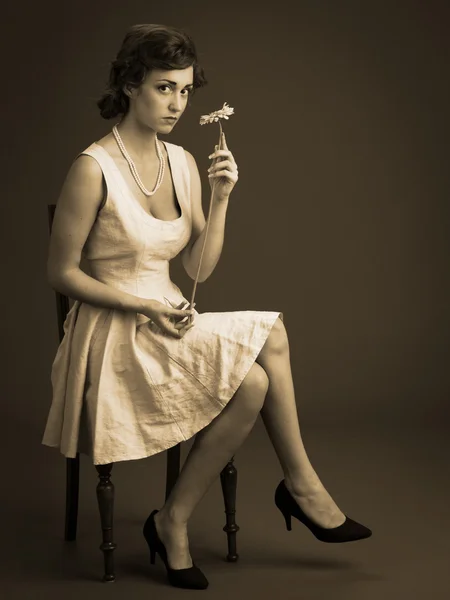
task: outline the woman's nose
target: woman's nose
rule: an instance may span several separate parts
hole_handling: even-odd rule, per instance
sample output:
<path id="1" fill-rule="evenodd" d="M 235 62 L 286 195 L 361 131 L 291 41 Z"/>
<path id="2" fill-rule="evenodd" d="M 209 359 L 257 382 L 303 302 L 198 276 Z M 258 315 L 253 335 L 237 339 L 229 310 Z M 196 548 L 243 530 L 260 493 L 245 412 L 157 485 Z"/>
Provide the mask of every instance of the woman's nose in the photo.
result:
<path id="1" fill-rule="evenodd" d="M 170 108 L 173 110 L 175 110 L 178 112 L 181 110 L 182 106 L 182 100 L 179 96 L 175 96 L 177 97 L 173 98 L 170 104 Z"/>

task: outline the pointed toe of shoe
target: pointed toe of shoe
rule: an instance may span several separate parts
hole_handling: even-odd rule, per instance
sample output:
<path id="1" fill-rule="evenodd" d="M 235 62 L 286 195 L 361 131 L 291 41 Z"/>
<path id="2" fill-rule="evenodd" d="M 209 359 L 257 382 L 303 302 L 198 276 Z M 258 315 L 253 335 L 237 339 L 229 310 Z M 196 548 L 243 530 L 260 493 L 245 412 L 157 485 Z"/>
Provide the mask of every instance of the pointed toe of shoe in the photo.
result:
<path id="1" fill-rule="evenodd" d="M 168 578 L 171 586 L 190 589 L 205 589 L 208 587 L 209 583 L 207 579 L 203 573 L 193 561 L 193 566 L 187 569 L 171 570 L 168 571 Z"/>
<path id="2" fill-rule="evenodd" d="M 339 543 L 355 541 L 367 538 L 372 535 L 372 531 L 363 525 L 346 516 L 344 523 L 337 527 L 331 529 L 315 528 L 315 535 L 320 540 L 329 543 Z"/>

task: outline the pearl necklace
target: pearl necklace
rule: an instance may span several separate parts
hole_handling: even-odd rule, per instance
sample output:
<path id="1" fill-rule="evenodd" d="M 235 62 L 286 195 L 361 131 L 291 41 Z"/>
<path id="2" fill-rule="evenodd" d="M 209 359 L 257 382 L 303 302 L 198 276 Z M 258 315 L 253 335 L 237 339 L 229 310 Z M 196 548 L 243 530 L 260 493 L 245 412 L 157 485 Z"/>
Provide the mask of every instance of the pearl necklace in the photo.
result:
<path id="1" fill-rule="evenodd" d="M 133 161 L 127 151 L 123 143 L 116 125 L 115 124 L 112 131 L 119 147 L 123 155 L 127 161 L 134 178 L 139 187 L 146 196 L 150 196 L 154 195 L 161 185 L 164 177 L 165 167 L 165 160 L 160 148 L 159 141 L 155 132 L 155 141 L 157 153 L 160 164 L 156 183 L 153 191 L 147 190 L 140 177 Z"/>

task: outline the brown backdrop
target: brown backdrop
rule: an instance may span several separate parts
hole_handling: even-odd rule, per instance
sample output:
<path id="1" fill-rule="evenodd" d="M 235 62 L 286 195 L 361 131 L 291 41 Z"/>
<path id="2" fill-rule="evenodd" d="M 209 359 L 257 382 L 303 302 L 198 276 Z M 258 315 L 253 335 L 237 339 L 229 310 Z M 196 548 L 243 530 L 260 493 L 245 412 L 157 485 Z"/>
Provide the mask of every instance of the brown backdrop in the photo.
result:
<path id="1" fill-rule="evenodd" d="M 3 216 L 4 348 L 2 410 L 39 438 L 50 402 L 50 367 L 58 344 L 53 291 L 45 281 L 48 243 L 46 203 L 55 202 L 69 167 L 76 154 L 109 131 L 115 121 L 102 121 L 95 105 L 127 26 L 139 22 L 163 22 L 186 28 L 193 35 L 210 84 L 197 95 L 168 140 L 182 145 L 196 156 L 203 182 L 205 215 L 209 206 L 208 156 L 217 136 L 217 126 L 199 127 L 199 116 L 229 103 L 237 113 L 225 124 L 229 145 L 239 165 L 240 179 L 230 199 L 223 254 L 214 273 L 198 290 L 198 311 L 254 309 L 283 310 L 290 340 L 295 385 L 304 416 L 311 422 L 421 420 L 434 423 L 449 415 L 447 355 L 449 326 L 448 295 L 448 168 L 445 127 L 448 123 L 448 41 L 445 20 L 435 13 L 438 4 L 371 2 L 292 3 L 275 12 L 259 5 L 214 9 L 209 2 L 173 2 L 163 8 L 136 1 L 125 11 L 122 3 L 79 1 L 61 9 L 44 2 L 16 9 L 4 39 L 4 183 Z M 178 258 L 172 262 L 172 277 L 186 294 L 193 287 Z"/>

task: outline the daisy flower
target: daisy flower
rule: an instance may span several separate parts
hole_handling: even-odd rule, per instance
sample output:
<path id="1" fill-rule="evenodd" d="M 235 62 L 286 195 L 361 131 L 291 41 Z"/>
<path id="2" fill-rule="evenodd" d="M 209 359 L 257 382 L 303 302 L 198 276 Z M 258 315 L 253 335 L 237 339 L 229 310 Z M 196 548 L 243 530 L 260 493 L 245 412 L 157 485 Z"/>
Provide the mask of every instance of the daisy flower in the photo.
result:
<path id="1" fill-rule="evenodd" d="M 220 110 L 210 113 L 211 114 L 201 116 L 200 121 L 200 125 L 209 124 L 214 122 L 218 122 L 221 118 L 228 120 L 230 115 L 234 114 L 234 108 L 231 107 L 225 102 L 223 106 Z"/>

